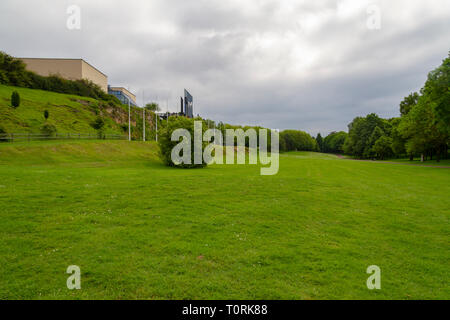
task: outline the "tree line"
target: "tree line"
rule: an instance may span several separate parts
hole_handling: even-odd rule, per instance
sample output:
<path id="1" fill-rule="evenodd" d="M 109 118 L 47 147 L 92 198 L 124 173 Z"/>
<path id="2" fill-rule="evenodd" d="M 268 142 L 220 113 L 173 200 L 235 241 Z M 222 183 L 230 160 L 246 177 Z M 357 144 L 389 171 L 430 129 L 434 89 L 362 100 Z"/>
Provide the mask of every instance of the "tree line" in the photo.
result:
<path id="1" fill-rule="evenodd" d="M 395 157 L 409 157 L 411 161 L 416 156 L 420 156 L 423 161 L 434 157 L 438 161 L 443 158 L 447 158 L 450 140 L 450 53 L 441 66 L 430 72 L 423 88 L 418 92 L 411 93 L 400 104 L 400 117 L 384 119 L 373 113 L 363 117 L 356 117 L 348 126 L 348 132 L 334 132 L 324 138 L 319 134 L 316 138 L 320 151 L 331 153 L 342 153 L 362 159 L 385 159 Z"/>

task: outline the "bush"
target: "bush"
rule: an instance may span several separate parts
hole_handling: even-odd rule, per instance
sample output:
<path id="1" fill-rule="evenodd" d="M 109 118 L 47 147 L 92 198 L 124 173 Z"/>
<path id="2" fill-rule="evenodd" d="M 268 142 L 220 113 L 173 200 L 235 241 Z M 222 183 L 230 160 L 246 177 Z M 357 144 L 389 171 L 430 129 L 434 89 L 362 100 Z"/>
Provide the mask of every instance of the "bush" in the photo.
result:
<path id="1" fill-rule="evenodd" d="M 91 124 L 92 127 L 97 130 L 98 136 L 99 139 L 103 139 L 105 138 L 104 134 L 103 129 L 105 125 L 104 119 L 102 117 L 98 116 Z"/>
<path id="2" fill-rule="evenodd" d="M 160 157 L 164 164 L 168 166 L 184 168 L 202 168 L 207 165 L 203 159 L 203 152 L 208 143 L 202 142 L 202 164 L 194 164 L 194 121 L 202 121 L 197 119 L 191 119 L 184 117 L 171 117 L 168 124 L 160 131 L 158 143 L 160 148 Z M 181 141 L 171 141 L 172 133 L 178 129 L 184 129 L 188 130 L 191 136 L 191 160 L 192 164 L 175 164 L 172 160 L 172 156 L 171 158 L 173 148 L 178 145 Z M 202 130 L 202 137 L 206 130 L 207 126 L 203 125 Z"/>
<path id="3" fill-rule="evenodd" d="M 52 124 L 47 122 L 45 124 L 41 126 L 40 130 L 41 132 L 44 136 L 51 137 L 55 135 L 57 131 L 56 127 Z"/>
<path id="4" fill-rule="evenodd" d="M 16 108 L 20 106 L 20 96 L 18 92 L 16 91 L 15 90 L 12 94 L 11 99 L 11 103 L 12 107 Z"/>
<path id="5" fill-rule="evenodd" d="M 284 152 L 293 151 L 318 151 L 318 146 L 317 141 L 308 134 L 306 132 L 294 130 L 285 130 L 280 133 L 280 151 Z"/>
<path id="6" fill-rule="evenodd" d="M 342 132 L 333 132 L 326 137 L 323 141 L 322 151 L 325 153 L 338 153 L 340 154 L 344 152 L 344 144 L 347 138 L 348 134 L 346 132 L 340 131 Z"/>
<path id="7" fill-rule="evenodd" d="M 373 147 L 373 151 L 378 159 L 383 160 L 385 159 L 393 156 L 392 145 L 392 139 L 389 137 L 385 136 L 381 136 L 375 143 Z"/>
<path id="8" fill-rule="evenodd" d="M 0 144 L 1 142 L 5 142 L 9 141 L 8 137 L 7 136 L 7 132 L 0 124 Z"/>
<path id="9" fill-rule="evenodd" d="M 97 117 L 91 124 L 91 125 L 94 129 L 99 130 L 103 129 L 103 128 L 105 124 L 104 119 L 101 117 Z"/>

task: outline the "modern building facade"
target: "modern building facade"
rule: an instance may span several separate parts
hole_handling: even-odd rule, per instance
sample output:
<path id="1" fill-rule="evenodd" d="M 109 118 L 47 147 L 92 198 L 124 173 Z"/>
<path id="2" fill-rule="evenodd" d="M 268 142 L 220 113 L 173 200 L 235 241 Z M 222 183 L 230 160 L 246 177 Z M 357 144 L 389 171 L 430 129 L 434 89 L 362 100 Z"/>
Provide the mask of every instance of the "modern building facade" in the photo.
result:
<path id="1" fill-rule="evenodd" d="M 26 68 L 30 71 L 37 73 L 38 75 L 45 76 L 57 75 L 68 80 L 81 80 L 83 79 L 91 81 L 99 86 L 103 91 L 108 92 L 108 77 L 103 73 L 82 59 L 69 59 L 35 58 L 18 58 L 26 64 Z"/>
<path id="2" fill-rule="evenodd" d="M 193 107 L 193 98 L 191 94 L 185 89 L 185 92 L 184 101 L 182 97 L 181 98 L 181 114 L 187 117 L 188 118 L 194 118 Z"/>
<path id="3" fill-rule="evenodd" d="M 116 87 L 108 86 L 108 93 L 115 96 L 124 104 L 128 104 L 129 101 L 133 106 L 137 106 L 136 97 L 135 95 L 125 88 L 121 87 Z"/>

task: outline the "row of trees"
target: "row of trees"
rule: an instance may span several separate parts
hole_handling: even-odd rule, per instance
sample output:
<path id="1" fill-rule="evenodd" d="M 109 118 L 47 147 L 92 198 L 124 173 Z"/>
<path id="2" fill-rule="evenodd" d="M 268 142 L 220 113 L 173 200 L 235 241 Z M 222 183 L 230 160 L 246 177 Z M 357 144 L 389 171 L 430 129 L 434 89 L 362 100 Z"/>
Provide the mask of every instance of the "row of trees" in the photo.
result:
<path id="1" fill-rule="evenodd" d="M 322 137 L 320 133 L 317 135 L 316 139 L 318 146 L 318 151 L 326 153 L 343 153 L 343 146 L 348 135 L 346 132 L 340 131 L 342 132 L 334 132 L 330 133 L 327 137 L 323 138 Z"/>
<path id="2" fill-rule="evenodd" d="M 415 92 L 406 97 L 400 104 L 400 118 L 383 119 L 375 114 L 370 114 L 365 117 L 357 117 L 348 126 L 349 130 L 348 134 L 344 132 L 336 132 L 332 133 L 324 139 L 319 134 L 316 138 L 320 151 L 332 153 L 344 153 L 362 159 L 384 159 L 392 157 L 408 157 L 412 160 L 416 156 L 420 156 L 424 160 L 435 157 L 438 161 L 443 157 L 447 157 L 450 142 L 450 56 L 444 60 L 441 66 L 429 73 L 427 81 L 419 93 Z"/>
<path id="3" fill-rule="evenodd" d="M 189 131 L 191 138 L 189 151 L 192 153 L 187 155 L 182 152 L 181 157 L 186 157 L 192 160 L 194 156 L 195 145 L 192 137 L 194 137 L 194 121 L 202 121 L 202 135 L 209 129 L 215 128 L 221 132 L 224 145 L 231 146 L 225 137 L 227 136 L 226 131 L 230 129 L 236 131 L 241 130 L 248 133 L 248 129 L 253 129 L 256 134 L 251 136 L 258 139 L 258 144 L 260 144 L 260 129 L 266 129 L 261 127 L 239 126 L 234 126 L 229 124 L 219 123 L 217 125 L 212 121 L 199 118 L 191 119 L 184 117 L 170 117 L 168 121 L 164 121 L 160 133 L 158 142 L 160 149 L 160 156 L 164 163 L 169 166 L 175 166 L 185 168 L 200 168 L 207 165 L 203 161 L 198 164 L 177 164 L 173 162 L 172 155 L 173 150 L 179 143 L 179 141 L 171 141 L 172 133 L 177 129 L 183 128 Z M 318 151 L 318 145 L 315 139 L 305 132 L 294 130 L 286 130 L 279 133 L 280 151 Z M 267 148 L 270 152 L 271 146 L 271 134 L 268 134 Z M 202 150 L 204 151 L 209 142 L 202 141 Z M 249 141 L 247 136 L 246 141 L 246 146 L 249 147 Z M 238 142 L 235 137 L 234 146 L 237 146 Z"/>
<path id="4" fill-rule="evenodd" d="M 279 133 L 279 147 L 281 152 L 296 151 L 319 151 L 318 145 L 315 139 L 305 132 L 297 130 L 286 130 Z M 215 128 L 219 130 L 222 134 L 225 140 L 226 134 L 226 130 L 231 129 L 236 130 L 241 129 L 245 132 L 249 129 L 253 129 L 256 131 L 258 140 L 258 146 L 260 141 L 259 132 L 260 129 L 267 129 L 259 126 L 246 126 L 232 125 L 220 122 L 217 124 L 211 120 L 204 120 L 204 125 L 208 128 Z M 271 145 L 271 135 L 270 132 L 267 136 L 267 146 L 270 151 Z M 248 138 L 246 141 L 246 147 L 248 147 Z M 235 145 L 237 142 L 235 140 Z"/>
<path id="5" fill-rule="evenodd" d="M 279 136 L 280 140 L 280 152 L 297 151 L 320 151 L 317 141 L 307 133 L 303 131 L 295 130 L 287 130 L 280 132 Z"/>
<path id="6" fill-rule="evenodd" d="M 394 138 L 395 140 L 396 148 L 399 155 L 404 152 L 402 148 L 403 142 L 398 134 L 398 119 L 391 119 L 387 120 L 381 118 L 375 114 L 369 114 L 368 116 L 355 118 L 349 126 L 349 132 L 343 146 L 343 152 L 346 154 L 352 155 L 358 158 L 366 159 L 370 159 L 374 158 L 383 159 L 394 156 Z"/>

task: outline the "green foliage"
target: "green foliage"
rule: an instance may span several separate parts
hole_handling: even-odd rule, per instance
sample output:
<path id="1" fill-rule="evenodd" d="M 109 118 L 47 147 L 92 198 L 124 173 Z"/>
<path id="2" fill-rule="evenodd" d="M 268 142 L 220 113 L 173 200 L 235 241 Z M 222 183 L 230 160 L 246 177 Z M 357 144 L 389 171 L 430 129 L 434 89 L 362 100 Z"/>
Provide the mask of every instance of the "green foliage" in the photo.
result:
<path id="1" fill-rule="evenodd" d="M 0 51 L 0 83 L 5 85 L 9 85 L 22 87 L 26 87 L 30 85 L 29 73 L 25 69 L 25 64 L 20 60 L 14 58 Z"/>
<path id="2" fill-rule="evenodd" d="M 366 149 L 364 153 L 364 158 L 372 158 L 376 157 L 376 152 L 375 154 L 374 148 L 375 144 L 380 138 L 385 136 L 385 132 L 379 127 L 377 125 L 373 131 L 369 139 L 368 144 L 369 146 L 370 144 L 371 148 Z"/>
<path id="3" fill-rule="evenodd" d="M 46 122 L 46 123 L 43 124 L 40 129 L 42 134 L 45 136 L 50 137 L 54 137 L 57 132 L 56 126 L 51 123 Z"/>
<path id="4" fill-rule="evenodd" d="M 374 157 L 383 158 L 394 156 L 400 157 L 407 154 L 412 161 L 414 155 L 421 154 L 425 157 L 436 155 L 439 161 L 441 157 L 447 157 L 450 140 L 450 53 L 449 57 L 444 60 L 441 66 L 429 73 L 426 83 L 419 93 L 413 93 L 406 97 L 400 104 L 401 118 L 396 118 L 385 120 L 374 114 L 355 118 L 349 126 L 349 134 L 344 144 L 344 152 L 359 158 L 370 158 Z"/>
<path id="5" fill-rule="evenodd" d="M 340 131 L 342 132 L 333 132 L 326 137 L 323 142 L 322 151 L 322 152 L 327 153 L 332 153 L 339 154 L 343 153 L 343 147 L 348 135 L 346 132 Z"/>
<path id="6" fill-rule="evenodd" d="M 389 125 L 387 121 L 379 117 L 375 114 L 370 114 L 365 117 L 356 117 L 349 126 L 349 133 L 343 148 L 345 153 L 348 154 L 353 155 L 359 158 L 370 158 L 373 156 L 373 152 L 372 148 L 377 139 L 382 135 L 384 135 L 384 130 Z"/>
<path id="7" fill-rule="evenodd" d="M 450 138 L 450 54 L 449 58 L 445 59 L 441 66 L 429 74 L 428 79 L 421 91 L 421 95 L 418 99 L 417 104 L 412 107 L 409 113 L 402 117 L 399 127 L 399 132 L 406 141 L 406 151 L 411 154 L 437 155 L 438 159 L 442 156 L 447 156 Z"/>
<path id="8" fill-rule="evenodd" d="M 320 133 L 319 132 L 316 138 L 317 143 L 318 147 L 318 151 L 323 152 L 323 139 Z"/>
<path id="9" fill-rule="evenodd" d="M 216 126 L 217 130 L 221 131 L 222 135 L 223 135 L 224 143 L 226 143 L 225 138 L 226 140 L 226 130 L 237 130 L 241 129 L 245 132 L 250 129 L 252 129 L 256 131 L 258 142 L 258 146 L 260 143 L 260 130 L 263 129 L 268 130 L 267 137 L 267 147 L 270 151 L 271 147 L 272 134 L 269 129 L 258 126 L 246 126 L 234 125 L 226 124 L 222 122 L 219 122 Z M 213 129 L 215 124 L 215 122 L 211 120 L 204 120 L 204 125 L 207 128 Z M 247 137 L 245 141 L 245 146 L 249 148 L 249 140 Z M 237 138 L 235 138 L 235 140 L 234 144 L 237 145 Z M 280 139 L 280 146 L 283 142 L 282 139 L 281 141 Z"/>
<path id="10" fill-rule="evenodd" d="M 105 122 L 103 118 L 99 116 L 91 123 L 91 126 L 96 130 L 97 130 L 98 137 L 99 139 L 103 139 L 104 138 L 104 134 L 103 129 L 105 125 Z"/>
<path id="11" fill-rule="evenodd" d="M 383 135 L 378 138 L 374 144 L 373 148 L 373 152 L 378 159 L 382 160 L 392 156 L 393 155 L 392 144 L 392 138 Z"/>
<path id="12" fill-rule="evenodd" d="M 349 135 L 344 145 L 344 151 L 348 154 L 361 158 L 370 158 L 375 157 L 384 158 L 396 155 L 397 157 L 408 154 L 411 160 L 417 154 L 432 157 L 435 153 L 439 160 L 442 156 L 446 157 L 450 141 L 450 56 L 443 61 L 442 65 L 430 73 L 426 83 L 419 93 L 412 93 L 400 103 L 401 118 L 396 118 L 388 120 L 384 120 L 373 114 L 367 116 L 355 118 L 349 126 Z"/>
<path id="13" fill-rule="evenodd" d="M 128 123 L 128 110 L 123 108 L 122 105 L 112 105 L 108 102 L 96 100 L 89 98 L 38 90 L 0 85 L 0 123 L 12 133 L 22 133 L 26 132 L 38 134 L 44 121 L 45 110 L 49 111 L 49 118 L 56 127 L 59 133 L 94 133 L 95 131 L 91 125 L 96 118 L 95 110 L 102 116 L 105 122 L 104 130 L 105 134 L 123 134 L 121 127 L 122 124 Z M 13 112 L 10 103 L 11 92 L 15 90 L 19 93 L 23 104 Z M 142 112 L 142 110 L 132 106 L 132 118 L 137 113 Z M 154 130 L 154 126 L 148 126 Z"/>
<path id="14" fill-rule="evenodd" d="M 104 125 L 105 127 L 105 122 L 103 118 L 99 116 L 91 123 L 91 125 L 94 129 L 99 130 L 103 129 Z"/>
<path id="15" fill-rule="evenodd" d="M 158 104 L 153 102 L 152 103 L 146 104 L 145 108 L 150 111 L 155 112 L 161 111 L 160 110 L 160 108 Z"/>
<path id="16" fill-rule="evenodd" d="M 422 92 L 423 96 L 426 97 L 427 103 L 431 105 L 434 114 L 436 119 L 436 128 L 440 133 L 446 135 L 447 139 L 450 134 L 450 53 L 449 57 L 443 61 L 442 65 L 428 75 L 428 79 Z"/>
<path id="17" fill-rule="evenodd" d="M 411 110 L 417 103 L 419 98 L 419 94 L 416 92 L 414 92 L 404 99 L 400 104 L 400 112 L 402 116 L 404 116 L 408 114 Z"/>
<path id="18" fill-rule="evenodd" d="M 18 92 L 16 91 L 14 91 L 11 96 L 11 106 L 15 108 L 19 107 L 20 105 L 20 96 Z"/>
<path id="19" fill-rule="evenodd" d="M 392 140 L 392 144 L 391 147 L 394 154 L 398 157 L 406 154 L 406 146 L 405 148 L 406 141 L 401 134 L 399 128 L 399 126 L 401 122 L 401 118 L 392 118 L 390 121 L 392 127 L 391 134 L 390 136 Z"/>
<path id="20" fill-rule="evenodd" d="M 318 151 L 318 142 L 307 133 L 302 131 L 294 130 L 286 130 L 281 132 L 279 137 L 280 139 L 280 152 L 295 151 Z"/>
<path id="21" fill-rule="evenodd" d="M 184 117 L 170 117 L 167 125 L 164 126 L 160 132 L 158 142 L 160 149 L 160 157 L 165 165 L 183 168 L 201 168 L 206 166 L 207 164 L 203 162 L 203 152 L 208 143 L 202 141 L 202 164 L 194 164 L 194 122 L 200 119 L 191 119 Z M 191 160 L 192 164 L 175 164 L 172 160 L 172 156 L 171 158 L 173 148 L 178 145 L 180 141 L 171 141 L 172 133 L 178 129 L 184 129 L 188 130 L 191 136 Z M 202 130 L 202 137 L 207 128 L 204 123 Z"/>
<path id="22" fill-rule="evenodd" d="M 0 126 L 0 143 L 5 142 L 7 142 L 8 141 L 6 136 L 7 134 L 7 132 L 5 128 L 1 125 Z"/>

